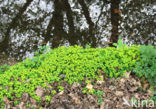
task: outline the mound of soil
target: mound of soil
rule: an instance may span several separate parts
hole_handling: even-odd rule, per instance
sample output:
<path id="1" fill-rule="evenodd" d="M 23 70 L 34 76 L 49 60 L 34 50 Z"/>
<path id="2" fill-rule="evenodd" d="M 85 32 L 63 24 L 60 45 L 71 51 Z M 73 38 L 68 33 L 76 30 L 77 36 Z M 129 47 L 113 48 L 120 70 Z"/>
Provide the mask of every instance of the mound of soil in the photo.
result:
<path id="1" fill-rule="evenodd" d="M 32 108 L 40 109 L 41 106 L 45 109 L 133 109 L 136 105 L 140 108 L 146 109 L 151 107 L 146 107 L 146 105 L 142 106 L 141 103 L 139 104 L 134 105 L 129 101 L 133 98 L 137 99 L 140 103 L 142 100 L 149 100 L 151 95 L 152 96 L 153 96 L 151 91 L 149 89 L 149 85 L 147 82 L 141 83 L 141 81 L 136 77 L 129 74 L 131 73 L 127 73 L 127 76 L 122 78 L 117 79 L 113 79 L 107 78 L 103 75 L 102 77 L 104 81 L 96 81 L 98 82 L 92 81 L 94 83 L 91 88 L 93 88 L 96 90 L 100 90 L 104 92 L 102 96 L 101 95 L 102 100 L 101 104 L 97 103 L 99 98 L 95 94 L 83 93 L 83 87 L 87 86 L 86 85 L 85 83 L 80 84 L 76 83 L 70 85 L 62 80 L 61 85 L 62 86 L 64 87 L 64 91 L 58 91 L 57 89 L 58 84 L 56 83 L 51 84 L 52 87 L 59 92 L 53 96 L 52 97 L 50 101 L 51 102 L 46 102 L 46 95 L 50 90 L 47 88 L 42 88 L 40 85 L 36 90 L 36 95 L 41 96 L 41 101 L 43 102 L 39 103 L 37 101 L 30 97 L 30 95 L 26 93 L 24 93 L 22 97 L 15 99 L 21 101 L 20 103 L 15 106 L 14 107 L 13 102 L 6 98 L 2 99 L 6 102 L 5 109 L 34 109 Z M 148 102 L 147 106 L 151 106 Z"/>

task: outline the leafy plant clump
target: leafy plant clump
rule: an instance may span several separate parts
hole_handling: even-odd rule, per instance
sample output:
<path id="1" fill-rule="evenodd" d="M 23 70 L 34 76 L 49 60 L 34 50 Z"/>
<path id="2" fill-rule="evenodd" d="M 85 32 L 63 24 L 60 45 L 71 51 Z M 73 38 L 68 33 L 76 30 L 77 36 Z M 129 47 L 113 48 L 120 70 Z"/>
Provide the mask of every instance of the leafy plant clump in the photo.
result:
<path id="1" fill-rule="evenodd" d="M 156 86 L 156 49 L 154 49 L 154 47 L 150 45 L 147 46 L 143 45 L 141 47 L 140 45 L 139 51 L 141 55 L 140 58 L 142 59 L 136 63 L 136 68 L 135 66 L 134 72 L 136 72 L 136 75 L 140 77 L 145 76 L 145 78 L 147 78 L 151 85 Z"/>
<path id="2" fill-rule="evenodd" d="M 0 74 L 2 74 L 9 69 L 10 66 L 5 64 L 5 65 L 0 66 Z"/>
<path id="3" fill-rule="evenodd" d="M 95 92 L 95 94 L 98 98 L 98 104 L 101 105 L 103 100 L 102 101 L 102 97 L 104 93 L 103 91 L 97 90 L 99 91 Z"/>
<path id="4" fill-rule="evenodd" d="M 117 43 L 113 43 L 113 45 L 117 47 L 118 49 L 123 48 L 127 46 L 127 44 L 123 44 L 122 40 L 120 38 Z"/>
<path id="5" fill-rule="evenodd" d="M 50 50 L 46 53 L 41 53 L 39 56 L 39 54 L 33 58 L 32 59 L 28 58 L 23 62 L 16 64 L 8 69 L 5 73 L 0 75 L 0 105 L 4 105 L 3 98 L 6 97 L 11 100 L 16 100 L 16 98 L 20 98 L 24 92 L 27 93 L 33 98 L 39 102 L 41 102 L 41 101 L 40 97 L 35 94 L 35 89 L 39 86 L 47 88 L 49 84 L 56 82 L 60 83 L 65 81 L 71 84 L 75 82 L 79 82 L 81 84 L 85 79 L 86 78 L 89 80 L 101 80 L 100 75 L 101 75 L 105 74 L 106 76 L 111 78 L 115 77 L 115 78 L 124 76 L 126 72 L 130 71 L 134 68 L 136 64 L 140 59 L 140 55 L 139 51 L 138 46 L 134 46 L 128 47 L 125 46 L 119 49 L 111 47 L 103 48 L 85 48 L 78 46 L 73 46 L 67 47 L 63 46 L 58 48 Z M 47 97 L 47 101 L 49 101 L 50 100 L 49 95 L 53 95 L 55 91 L 51 88 L 51 92 L 48 93 Z M 58 85 L 58 90 L 62 91 L 65 88 L 60 85 L 59 87 Z"/>

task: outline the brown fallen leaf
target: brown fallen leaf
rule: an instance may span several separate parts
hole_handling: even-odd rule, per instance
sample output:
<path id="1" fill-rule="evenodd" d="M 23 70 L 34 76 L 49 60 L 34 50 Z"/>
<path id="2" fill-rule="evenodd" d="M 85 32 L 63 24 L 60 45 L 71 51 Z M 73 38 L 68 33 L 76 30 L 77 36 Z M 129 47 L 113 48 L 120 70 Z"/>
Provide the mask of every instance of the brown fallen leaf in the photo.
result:
<path id="1" fill-rule="evenodd" d="M 139 94 L 137 93 L 133 96 L 137 99 L 139 99 Z"/>
<path id="2" fill-rule="evenodd" d="M 18 106 L 19 109 L 24 109 L 24 105 L 23 107 L 24 103 L 22 101 Z"/>
<path id="3" fill-rule="evenodd" d="M 44 93 L 44 89 L 40 86 L 38 86 L 35 92 L 36 95 L 41 97 L 41 95 L 42 97 Z"/>
<path id="4" fill-rule="evenodd" d="M 124 78 L 120 79 L 121 84 L 122 83 L 125 83 L 127 81 L 125 80 L 127 79 Z"/>
<path id="5" fill-rule="evenodd" d="M 100 109 L 104 109 L 104 104 L 103 102 L 100 106 Z"/>
<path id="6" fill-rule="evenodd" d="M 132 92 L 136 91 L 138 88 L 139 87 L 131 87 L 129 91 Z"/>
<path id="7" fill-rule="evenodd" d="M 109 89 L 112 91 L 116 89 L 116 87 L 111 85 L 110 87 L 109 85 Z"/>
<path id="8" fill-rule="evenodd" d="M 81 104 L 81 103 L 78 97 L 77 98 L 74 94 L 70 93 L 69 95 L 70 95 L 76 104 Z"/>
<path id="9" fill-rule="evenodd" d="M 143 89 L 146 90 L 148 89 L 150 85 L 149 84 L 147 81 L 143 81 L 145 82 L 142 84 Z"/>
<path id="10" fill-rule="evenodd" d="M 105 82 L 101 80 L 99 80 L 98 79 L 97 84 L 101 84 Z"/>
<path id="11" fill-rule="evenodd" d="M 36 104 L 37 102 L 35 99 L 31 98 L 30 99 L 30 100 L 32 104 Z"/>
<path id="12" fill-rule="evenodd" d="M 3 100 L 6 104 L 9 104 L 10 102 L 7 97 L 4 97 Z"/>
<path id="13" fill-rule="evenodd" d="M 153 96 L 153 92 L 151 90 L 147 90 L 148 94 L 151 96 Z"/>
<path id="14" fill-rule="evenodd" d="M 117 96 L 123 96 L 125 94 L 121 91 L 116 91 L 115 94 Z"/>
<path id="15" fill-rule="evenodd" d="M 72 86 L 73 89 L 77 87 L 80 87 L 80 84 L 76 82 L 74 82 Z"/>
<path id="16" fill-rule="evenodd" d="M 87 84 L 86 88 L 90 90 L 94 87 L 93 86 L 92 84 Z"/>
<path id="17" fill-rule="evenodd" d="M 62 96 L 64 92 L 65 91 L 62 91 L 57 94 L 58 96 Z"/>
<path id="18" fill-rule="evenodd" d="M 21 98 L 21 101 L 25 102 L 28 101 L 29 97 L 29 94 L 24 92 Z"/>
<path id="19" fill-rule="evenodd" d="M 104 93 L 105 92 L 106 93 L 110 93 L 112 91 L 109 89 L 105 89 Z"/>

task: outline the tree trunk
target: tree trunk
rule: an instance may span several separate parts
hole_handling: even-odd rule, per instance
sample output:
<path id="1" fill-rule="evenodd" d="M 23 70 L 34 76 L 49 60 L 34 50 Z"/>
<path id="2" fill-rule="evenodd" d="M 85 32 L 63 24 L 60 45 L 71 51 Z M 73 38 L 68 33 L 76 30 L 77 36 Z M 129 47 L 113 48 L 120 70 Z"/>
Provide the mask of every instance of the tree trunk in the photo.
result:
<path id="1" fill-rule="evenodd" d="M 111 0 L 111 22 L 112 28 L 111 33 L 112 33 L 110 38 L 110 42 L 111 42 L 110 46 L 114 46 L 111 44 L 116 43 L 117 43 L 119 35 L 118 34 L 118 29 L 120 16 L 120 12 L 119 8 L 120 0 Z"/>
<path id="2" fill-rule="evenodd" d="M 63 1 L 61 0 L 55 0 L 54 3 L 54 9 L 53 18 L 54 30 L 52 31 L 53 33 L 52 48 L 54 48 L 58 47 L 64 36 L 65 38 L 66 36 L 66 34 L 63 28 Z"/>
<path id="3" fill-rule="evenodd" d="M 86 19 L 89 26 L 89 37 L 86 38 L 86 42 L 87 42 L 91 43 L 92 47 L 95 47 L 96 45 L 96 38 L 94 32 L 94 28 L 95 30 L 94 25 L 94 24 L 90 16 L 88 7 L 87 6 L 84 1 L 85 0 L 78 0 L 78 1 L 82 8 L 83 13 Z"/>
<path id="4" fill-rule="evenodd" d="M 75 45 L 77 41 L 78 38 L 76 37 L 75 30 L 74 22 L 73 17 L 73 13 L 70 5 L 68 0 L 64 0 L 64 6 L 66 13 L 68 22 L 69 30 L 68 40 L 71 45 Z"/>
<path id="5" fill-rule="evenodd" d="M 33 0 L 27 0 L 23 7 L 20 9 L 18 14 L 13 18 L 11 23 L 9 25 L 7 29 L 5 35 L 4 33 L 4 38 L 2 42 L 0 44 L 0 49 L 1 47 L 0 52 L 7 52 L 8 48 L 9 48 L 10 34 L 11 29 L 15 29 L 17 27 L 18 23 L 18 22 L 21 18 L 21 17 L 26 10 L 29 5 L 30 5 Z"/>

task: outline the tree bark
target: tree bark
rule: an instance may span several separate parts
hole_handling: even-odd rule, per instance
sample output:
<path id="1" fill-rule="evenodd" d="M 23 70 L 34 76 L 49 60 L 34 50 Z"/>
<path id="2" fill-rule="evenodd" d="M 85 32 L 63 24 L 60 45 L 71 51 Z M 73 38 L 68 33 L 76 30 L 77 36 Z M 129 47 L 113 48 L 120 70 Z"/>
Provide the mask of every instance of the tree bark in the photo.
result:
<path id="1" fill-rule="evenodd" d="M 52 31 L 53 33 L 52 48 L 54 48 L 58 47 L 64 36 L 65 37 L 66 37 L 66 33 L 63 28 L 63 21 L 64 23 L 63 18 L 63 1 L 61 0 L 55 0 L 54 3 L 54 7 L 53 20 L 54 30 Z"/>
<path id="2" fill-rule="evenodd" d="M 64 0 L 64 6 L 66 13 L 68 22 L 69 30 L 68 40 L 71 45 L 75 45 L 77 41 L 78 38 L 76 37 L 75 30 L 74 21 L 73 17 L 73 13 L 70 5 L 68 0 Z"/>
<path id="3" fill-rule="evenodd" d="M 111 0 L 111 23 L 112 27 L 110 41 L 110 43 L 111 41 L 110 46 L 114 46 L 111 44 L 116 43 L 117 43 L 119 35 L 118 34 L 118 29 L 120 17 L 120 12 L 119 8 L 120 0 Z"/>
<path id="4" fill-rule="evenodd" d="M 84 1 L 85 0 L 78 0 L 78 1 L 82 8 L 83 13 L 86 19 L 89 26 L 89 37 L 86 38 L 86 42 L 87 42 L 91 43 L 92 47 L 95 47 L 96 45 L 96 38 L 94 32 L 94 28 L 95 30 L 94 25 L 94 24 L 90 16 L 88 7 L 87 6 Z"/>
<path id="5" fill-rule="evenodd" d="M 4 35 L 4 39 L 3 40 L 0 44 L 0 49 L 1 47 L 0 52 L 7 52 L 8 48 L 9 48 L 10 34 L 11 29 L 15 29 L 17 27 L 18 23 L 18 22 L 21 18 L 21 17 L 26 10 L 29 5 L 30 5 L 33 0 L 27 0 L 23 7 L 19 10 L 18 14 L 13 18 L 11 23 L 9 25 Z"/>

